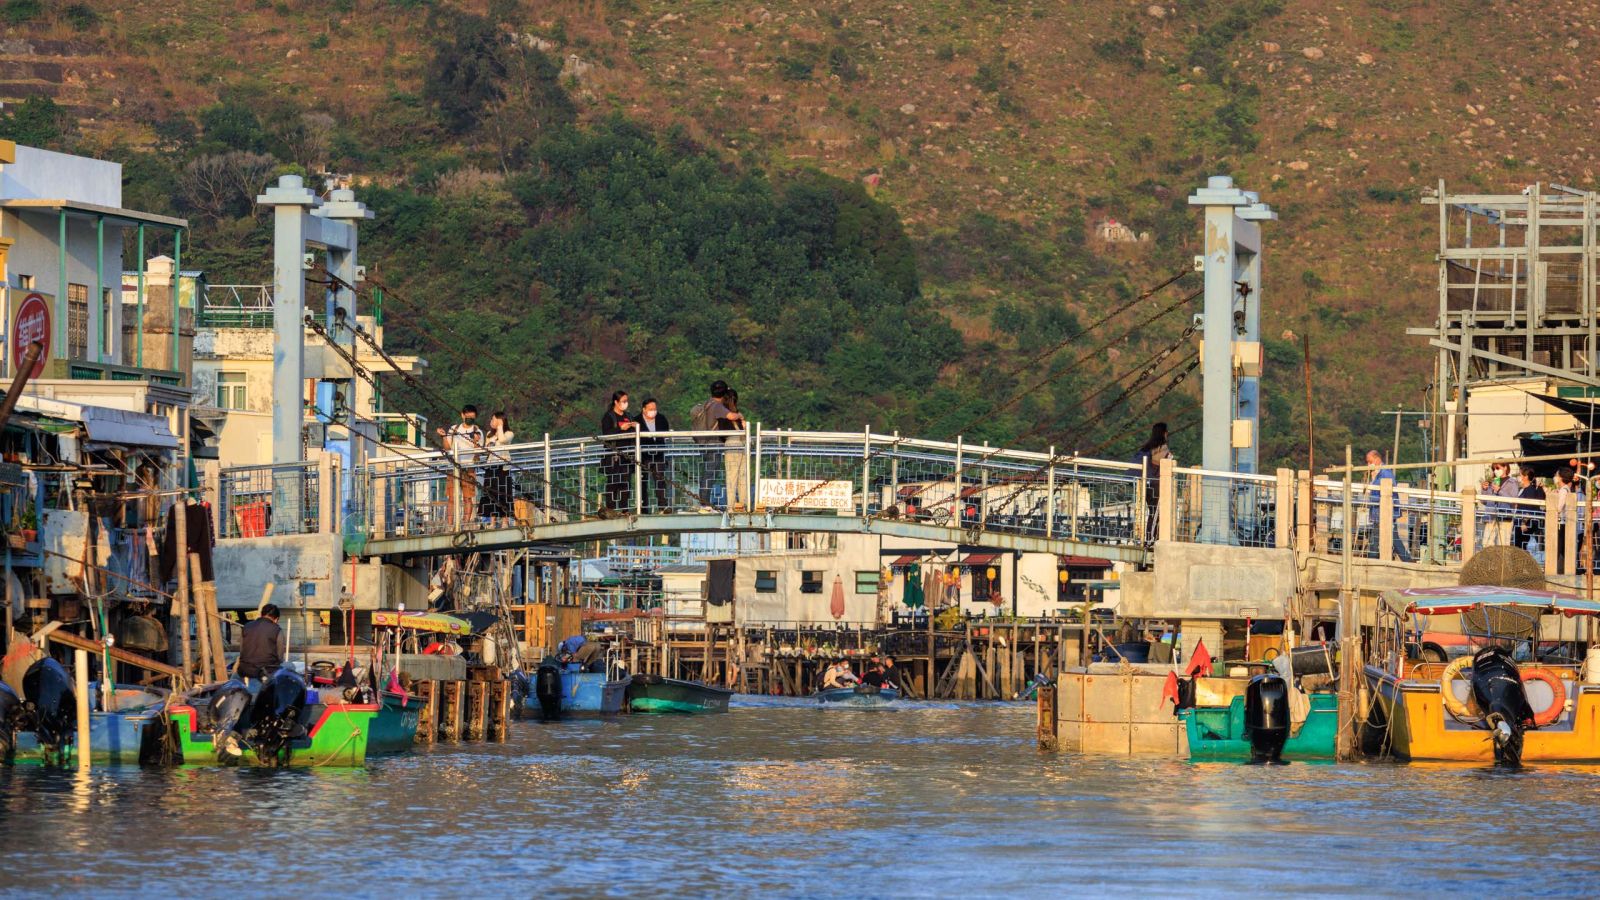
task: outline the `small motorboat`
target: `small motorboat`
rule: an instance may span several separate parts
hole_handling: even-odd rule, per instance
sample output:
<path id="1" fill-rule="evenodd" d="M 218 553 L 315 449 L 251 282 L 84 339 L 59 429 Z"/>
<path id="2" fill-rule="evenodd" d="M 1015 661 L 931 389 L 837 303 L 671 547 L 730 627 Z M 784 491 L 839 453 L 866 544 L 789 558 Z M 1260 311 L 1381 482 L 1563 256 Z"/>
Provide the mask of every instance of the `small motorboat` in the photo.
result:
<path id="1" fill-rule="evenodd" d="M 522 699 L 522 710 L 540 715 L 541 720 L 550 721 L 569 716 L 613 715 L 623 712 L 629 679 L 613 680 L 604 672 L 585 672 L 581 664 L 547 659 L 540 665 L 533 678 L 531 688 Z"/>
<path id="2" fill-rule="evenodd" d="M 872 707 L 883 707 L 899 700 L 901 696 L 900 690 L 890 686 L 878 686 L 866 684 L 859 684 L 849 687 L 832 688 L 819 690 L 813 695 L 820 703 L 831 706 Z"/>
<path id="3" fill-rule="evenodd" d="M 174 705 L 169 711 L 184 764 L 211 764 L 229 762 L 268 766 L 359 766 L 365 761 L 372 724 L 380 709 L 377 703 L 325 702 L 318 692 L 308 689 L 302 676 L 285 666 L 273 674 L 253 698 L 242 681 L 234 680 L 186 696 L 187 703 Z"/>
<path id="4" fill-rule="evenodd" d="M 625 695 L 627 710 L 636 713 L 701 713 L 726 712 L 733 692 L 701 683 L 668 678 L 649 674 L 634 674 L 627 685 Z"/>

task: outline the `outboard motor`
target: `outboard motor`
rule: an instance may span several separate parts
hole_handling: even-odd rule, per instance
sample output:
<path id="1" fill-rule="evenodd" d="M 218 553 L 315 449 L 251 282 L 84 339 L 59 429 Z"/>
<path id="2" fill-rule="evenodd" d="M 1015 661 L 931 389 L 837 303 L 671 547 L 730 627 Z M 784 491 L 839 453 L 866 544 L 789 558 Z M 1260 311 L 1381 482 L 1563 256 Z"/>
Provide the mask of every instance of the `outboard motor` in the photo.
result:
<path id="1" fill-rule="evenodd" d="M 247 736 L 255 748 L 258 759 L 264 762 L 286 763 L 291 749 L 290 742 L 307 734 L 299 721 L 306 699 L 306 685 L 302 677 L 288 667 L 280 667 L 265 683 L 256 697 L 250 713 L 250 725 Z"/>
<path id="2" fill-rule="evenodd" d="M 548 659 L 540 664 L 534 679 L 534 693 L 539 704 L 542 721 L 556 721 L 560 719 L 560 707 L 562 695 L 562 678 L 559 664 Z"/>
<path id="3" fill-rule="evenodd" d="M 14 754 L 16 723 L 23 713 L 23 701 L 7 683 L 0 682 L 0 762 L 9 762 Z"/>
<path id="4" fill-rule="evenodd" d="M 1288 684 L 1282 676 L 1272 673 L 1254 676 L 1246 686 L 1244 710 L 1244 733 L 1251 746 L 1253 762 L 1279 762 L 1290 731 L 1291 720 L 1289 707 Z"/>
<path id="5" fill-rule="evenodd" d="M 52 751 L 58 751 L 72 743 L 76 722 L 76 700 L 71 679 L 60 663 L 47 657 L 36 661 L 23 676 L 25 722 L 24 731 L 29 725 L 37 735 L 40 744 Z"/>
<path id="6" fill-rule="evenodd" d="M 232 679 L 217 689 L 206 708 L 206 721 L 204 727 L 213 736 L 214 746 L 221 752 L 233 757 L 241 756 L 243 751 L 239 735 L 249 723 L 242 720 L 251 707 L 253 699 L 244 683 L 237 679 Z"/>
<path id="7" fill-rule="evenodd" d="M 515 718 L 522 719 L 525 702 L 532 694 L 532 680 L 527 673 L 518 668 L 510 672 L 508 677 L 509 685 L 511 714 Z"/>
<path id="8" fill-rule="evenodd" d="M 1484 721 L 1492 733 L 1496 764 L 1513 767 L 1520 766 L 1524 731 L 1533 725 L 1534 717 L 1517 665 L 1505 649 L 1493 645 L 1478 651 L 1473 658 L 1471 685 L 1476 704 L 1485 714 Z"/>

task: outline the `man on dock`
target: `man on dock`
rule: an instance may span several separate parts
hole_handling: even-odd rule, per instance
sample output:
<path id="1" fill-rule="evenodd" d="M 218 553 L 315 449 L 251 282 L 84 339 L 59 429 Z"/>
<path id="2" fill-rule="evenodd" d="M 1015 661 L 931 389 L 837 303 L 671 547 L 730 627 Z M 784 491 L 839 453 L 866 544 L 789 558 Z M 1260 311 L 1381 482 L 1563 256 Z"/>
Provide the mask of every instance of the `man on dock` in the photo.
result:
<path id="1" fill-rule="evenodd" d="M 280 611 L 274 604 L 268 603 L 262 609 L 260 616 L 242 627 L 237 672 L 252 692 L 283 663 L 282 631 L 279 625 Z"/>

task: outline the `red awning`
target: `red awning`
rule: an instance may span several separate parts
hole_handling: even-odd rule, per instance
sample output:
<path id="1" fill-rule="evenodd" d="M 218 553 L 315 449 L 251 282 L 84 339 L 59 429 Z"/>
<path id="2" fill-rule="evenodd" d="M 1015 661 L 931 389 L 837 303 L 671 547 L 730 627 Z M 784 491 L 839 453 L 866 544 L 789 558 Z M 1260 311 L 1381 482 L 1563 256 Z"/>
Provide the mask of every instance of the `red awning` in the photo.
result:
<path id="1" fill-rule="evenodd" d="M 1113 567 L 1114 563 L 1110 560 L 1098 558 L 1079 556 L 1066 555 L 1058 557 L 1060 567 L 1067 568 L 1093 568 L 1108 569 Z"/>
<path id="2" fill-rule="evenodd" d="M 989 565 L 999 558 L 999 554 L 987 553 L 989 554 L 972 554 L 959 562 L 959 565 L 967 567 L 976 567 Z"/>
<path id="3" fill-rule="evenodd" d="M 892 567 L 903 567 L 917 564 L 921 562 L 922 557 L 918 555 L 902 555 L 889 564 Z"/>

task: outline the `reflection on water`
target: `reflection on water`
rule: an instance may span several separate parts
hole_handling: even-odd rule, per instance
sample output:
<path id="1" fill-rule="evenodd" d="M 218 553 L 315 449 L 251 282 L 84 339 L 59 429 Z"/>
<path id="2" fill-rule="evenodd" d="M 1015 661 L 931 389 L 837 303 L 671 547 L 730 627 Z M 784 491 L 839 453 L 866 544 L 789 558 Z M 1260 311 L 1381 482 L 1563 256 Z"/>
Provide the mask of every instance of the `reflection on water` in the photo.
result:
<path id="1" fill-rule="evenodd" d="M 1301 892 L 1397 895 L 1454 890 L 1600 896 L 1600 865 L 1591 851 L 1600 769 L 1548 766 L 1515 773 L 1475 767 L 1374 764 L 1263 767 L 1038 754 L 1032 747 L 1032 712 L 1020 706 L 916 704 L 885 710 L 835 709 L 751 698 L 727 715 L 517 724 L 511 742 L 433 748 L 352 770 L 96 769 L 89 775 L 32 768 L 0 769 L 0 828 L 7 859 L 0 890 L 263 895 L 530 894 L 1059 895 L 1120 888 L 1172 895 Z M 1516 824 L 1491 835 L 1483 829 L 1496 821 Z"/>

